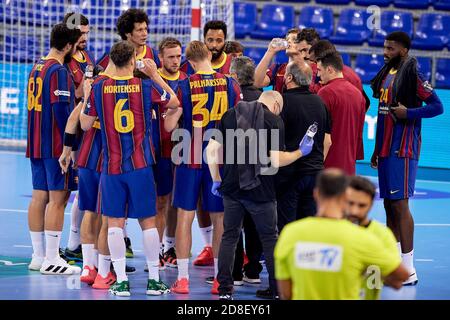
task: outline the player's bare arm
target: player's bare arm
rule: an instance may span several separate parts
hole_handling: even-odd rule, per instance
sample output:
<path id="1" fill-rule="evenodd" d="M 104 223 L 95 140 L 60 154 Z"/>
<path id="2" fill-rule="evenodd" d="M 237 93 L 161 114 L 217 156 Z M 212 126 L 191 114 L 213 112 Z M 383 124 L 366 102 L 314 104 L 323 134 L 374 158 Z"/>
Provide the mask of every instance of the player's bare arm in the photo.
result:
<path id="1" fill-rule="evenodd" d="M 272 45 L 274 41 L 274 38 L 269 44 L 268 48 L 265 54 L 258 65 L 255 70 L 255 76 L 254 85 L 259 88 L 267 87 L 270 83 L 270 79 L 266 74 L 268 68 L 272 60 L 276 53 L 286 49 L 283 47 L 275 46 L 275 47 Z"/>

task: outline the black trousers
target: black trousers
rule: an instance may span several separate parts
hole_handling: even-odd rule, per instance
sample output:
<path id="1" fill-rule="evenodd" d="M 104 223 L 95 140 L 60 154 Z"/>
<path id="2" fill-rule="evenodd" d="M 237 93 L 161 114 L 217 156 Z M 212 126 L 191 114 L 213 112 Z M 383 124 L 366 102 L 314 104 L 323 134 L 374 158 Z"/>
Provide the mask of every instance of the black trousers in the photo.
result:
<path id="1" fill-rule="evenodd" d="M 244 271 L 247 277 L 254 279 L 259 278 L 259 275 L 262 270 L 262 266 L 259 261 L 262 253 L 262 245 L 257 232 L 255 224 L 252 219 L 250 213 L 245 213 L 243 221 L 243 227 L 245 238 L 245 250 L 249 262 L 244 267 Z M 244 248 L 242 232 L 241 232 L 235 253 L 235 260 L 232 275 L 234 280 L 242 280 L 243 276 L 243 248 Z"/>
<path id="2" fill-rule="evenodd" d="M 287 183 L 292 187 L 287 187 L 285 182 L 281 188 L 283 192 L 277 195 L 278 231 L 281 232 L 285 225 L 296 220 L 315 215 L 317 210 L 316 203 L 313 196 L 313 191 L 315 187 L 317 173 L 313 175 L 306 175 L 301 177 L 294 183 Z"/>
<path id="3" fill-rule="evenodd" d="M 277 239 L 277 226 L 276 201 L 264 202 L 256 202 L 224 196 L 223 200 L 224 206 L 224 231 L 219 252 L 218 270 L 219 294 L 231 294 L 233 291 L 233 284 L 232 269 L 234 264 L 236 247 L 240 236 L 244 218 L 246 213 L 250 214 L 260 238 L 266 262 L 266 267 L 269 274 L 269 281 L 270 287 L 276 295 L 277 289 L 274 271 L 274 259 L 273 254 Z"/>

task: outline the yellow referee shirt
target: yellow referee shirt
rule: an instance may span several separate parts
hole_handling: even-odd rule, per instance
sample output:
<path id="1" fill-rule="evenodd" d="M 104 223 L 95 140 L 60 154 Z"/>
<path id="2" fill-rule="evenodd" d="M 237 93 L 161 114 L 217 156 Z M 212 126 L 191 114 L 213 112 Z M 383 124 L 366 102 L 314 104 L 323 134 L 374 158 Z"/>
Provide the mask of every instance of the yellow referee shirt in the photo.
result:
<path id="1" fill-rule="evenodd" d="M 343 219 L 334 219 L 319 217 L 310 217 L 288 224 L 281 233 L 274 252 L 276 279 L 281 280 L 291 280 L 293 284 L 292 293 L 292 299 L 330 299 L 334 300 L 343 299 L 359 299 L 362 277 L 369 266 L 377 268 L 382 276 L 386 276 L 398 268 L 401 262 L 400 257 L 392 255 L 389 251 L 385 249 L 382 242 L 370 232 Z"/>

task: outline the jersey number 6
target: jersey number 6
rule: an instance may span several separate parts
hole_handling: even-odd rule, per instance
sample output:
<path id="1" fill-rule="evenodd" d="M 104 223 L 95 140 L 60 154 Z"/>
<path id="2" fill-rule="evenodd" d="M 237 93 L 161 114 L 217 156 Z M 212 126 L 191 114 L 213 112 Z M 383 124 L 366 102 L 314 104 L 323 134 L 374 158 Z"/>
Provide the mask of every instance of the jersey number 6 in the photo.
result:
<path id="1" fill-rule="evenodd" d="M 114 109 L 114 125 L 117 132 L 122 133 L 127 133 L 132 131 L 135 125 L 134 122 L 134 116 L 131 110 L 123 110 L 123 108 L 127 100 L 128 99 L 121 99 L 117 101 L 117 102 Z"/>

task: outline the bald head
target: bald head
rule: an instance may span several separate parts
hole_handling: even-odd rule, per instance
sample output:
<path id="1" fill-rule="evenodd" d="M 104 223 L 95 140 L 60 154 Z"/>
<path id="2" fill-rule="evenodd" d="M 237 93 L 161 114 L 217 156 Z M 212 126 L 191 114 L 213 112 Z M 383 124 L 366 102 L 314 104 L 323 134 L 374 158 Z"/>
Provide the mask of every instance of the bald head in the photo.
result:
<path id="1" fill-rule="evenodd" d="M 326 199 L 334 198 L 338 198 L 344 195 L 349 184 L 349 180 L 345 173 L 341 169 L 331 168 L 323 170 L 317 177 L 316 184 L 317 191 L 321 198 Z"/>
<path id="2" fill-rule="evenodd" d="M 272 90 L 268 90 L 270 91 L 264 91 L 259 98 L 258 101 L 265 105 L 271 112 L 277 115 L 281 113 L 283 106 L 283 99 L 280 93 L 276 91 Z"/>
<path id="3" fill-rule="evenodd" d="M 286 66 L 285 81 L 286 87 L 289 89 L 301 86 L 309 86 L 311 82 L 312 78 L 312 70 L 310 66 L 304 60 L 299 62 L 292 62 L 288 63 L 287 68 Z"/>

